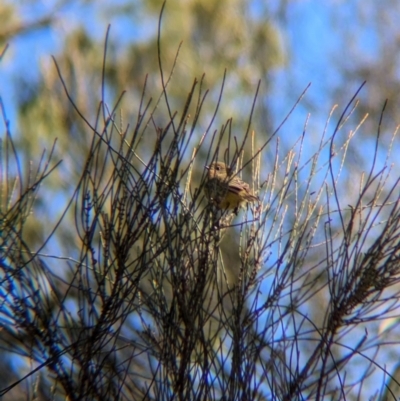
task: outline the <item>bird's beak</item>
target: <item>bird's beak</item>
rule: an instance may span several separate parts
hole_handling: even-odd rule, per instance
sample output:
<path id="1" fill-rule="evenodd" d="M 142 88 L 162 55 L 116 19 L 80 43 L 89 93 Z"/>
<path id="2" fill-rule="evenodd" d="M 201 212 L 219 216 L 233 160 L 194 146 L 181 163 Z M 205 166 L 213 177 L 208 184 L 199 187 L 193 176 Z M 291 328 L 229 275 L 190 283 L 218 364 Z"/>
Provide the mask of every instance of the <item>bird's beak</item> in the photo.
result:
<path id="1" fill-rule="evenodd" d="M 205 168 L 207 170 L 211 169 L 209 168 L 211 167 L 206 165 Z"/>

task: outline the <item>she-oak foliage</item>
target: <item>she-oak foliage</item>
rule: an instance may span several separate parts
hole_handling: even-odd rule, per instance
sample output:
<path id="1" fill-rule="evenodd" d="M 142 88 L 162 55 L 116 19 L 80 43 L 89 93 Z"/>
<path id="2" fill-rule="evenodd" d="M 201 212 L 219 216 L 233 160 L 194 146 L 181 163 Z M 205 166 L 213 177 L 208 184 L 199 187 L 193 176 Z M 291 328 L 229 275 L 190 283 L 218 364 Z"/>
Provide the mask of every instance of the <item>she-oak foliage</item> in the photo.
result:
<path id="1" fill-rule="evenodd" d="M 17 389 L 28 385 L 30 398 L 85 400 L 305 400 L 379 399 L 385 391 L 384 383 L 373 382 L 374 376 L 387 371 L 381 357 L 393 326 L 377 332 L 379 321 L 396 314 L 398 306 L 399 226 L 398 178 L 391 182 L 393 171 L 387 166 L 377 169 L 381 121 L 378 126 L 375 155 L 351 204 L 343 204 L 342 171 L 349 146 L 360 128 L 349 132 L 340 145 L 337 137 L 348 129 L 357 93 L 337 119 L 333 133 L 325 132 L 316 153 L 302 161 L 307 136 L 302 134 L 291 150 L 281 159 L 277 136 L 284 131 L 285 121 L 257 147 L 257 135 L 250 129 L 256 97 L 246 133 L 234 133 L 232 119 L 214 132 L 211 124 L 224 102 L 219 100 L 213 116 L 201 114 L 206 95 L 202 81 L 195 80 L 181 110 L 174 111 L 168 96 L 168 77 L 159 58 L 163 90 L 159 98 L 148 102 L 145 85 L 135 127 L 120 128 L 117 119 L 123 95 L 111 109 L 102 101 L 94 124 L 76 108 L 76 118 L 85 122 L 92 142 L 65 213 L 74 213 L 74 255 L 49 254 L 43 251 L 52 240 L 62 242 L 57 229 L 66 222 L 63 215 L 39 250 L 29 248 L 24 228 L 49 177 L 61 162 L 45 154 L 26 177 L 3 110 L 5 133 L 1 143 L 0 284 L 0 343 L 10 359 L 19 357 L 21 369 L 3 379 L 0 395 L 15 397 Z M 251 171 L 252 187 L 262 201 L 236 214 L 217 210 L 205 200 L 202 189 L 205 177 L 204 165 L 219 159 L 231 164 L 239 174 Z M 263 153 L 267 147 L 276 146 L 275 158 L 267 164 Z M 321 303 L 321 317 L 308 314 L 309 304 Z M 154 133 L 153 148 L 142 148 L 143 137 Z M 163 104 L 168 112 L 160 117 L 154 103 Z M 199 121 L 208 120 L 207 129 L 199 135 Z M 74 108 L 76 104 L 64 84 L 65 94 Z M 239 246 L 225 245 L 231 235 Z M 384 399 L 394 399 L 394 392 L 388 391 Z"/>

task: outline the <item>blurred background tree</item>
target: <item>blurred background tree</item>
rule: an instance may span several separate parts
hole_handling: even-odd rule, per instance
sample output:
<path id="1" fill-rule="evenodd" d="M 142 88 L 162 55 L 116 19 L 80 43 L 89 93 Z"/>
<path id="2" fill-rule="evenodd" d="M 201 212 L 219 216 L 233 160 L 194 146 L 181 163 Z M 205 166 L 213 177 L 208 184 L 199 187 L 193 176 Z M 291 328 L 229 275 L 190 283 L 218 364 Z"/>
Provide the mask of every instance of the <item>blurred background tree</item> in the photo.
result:
<path id="1" fill-rule="evenodd" d="M 274 136 L 261 158 L 261 181 L 267 180 L 277 153 L 281 168 L 290 149 L 299 154 L 299 143 L 309 113 L 304 150 L 298 162 L 300 166 L 318 150 L 325 123 L 334 104 L 340 105 L 327 126 L 326 139 L 330 135 L 343 109 L 364 80 L 369 82 L 357 96 L 359 103 L 343 130 L 337 131 L 337 151 L 368 113 L 369 117 L 346 149 L 347 155 L 338 192 L 344 205 L 354 205 L 362 172 L 369 169 L 384 100 L 389 98 L 380 132 L 381 139 L 377 154 L 377 163 L 381 168 L 396 160 L 390 155 L 387 161 L 388 148 L 396 153 L 397 143 L 392 144 L 391 137 L 399 122 L 398 59 L 397 53 L 399 5 L 392 0 L 356 2 L 281 1 L 266 5 L 261 1 L 227 0 L 167 1 L 160 29 L 160 49 L 157 45 L 159 18 L 162 1 L 136 1 L 110 2 L 82 1 L 19 2 L 3 1 L 0 6 L 0 50 L 9 45 L 0 62 L 0 93 L 6 116 L 11 123 L 9 129 L 19 152 L 27 186 L 29 176 L 35 176 L 29 161 L 38 159 L 44 148 L 50 149 L 57 137 L 53 158 L 64 162 L 46 178 L 46 185 L 35 199 L 34 210 L 24 225 L 25 240 L 29 248 L 38 249 L 50 235 L 74 192 L 85 166 L 94 132 L 78 115 L 67 98 L 51 55 L 55 57 L 61 76 L 77 108 L 93 126 L 103 126 L 102 99 L 110 111 L 123 92 L 123 98 L 114 115 L 116 126 L 131 136 L 137 124 L 139 107 L 144 91 L 144 105 L 151 100 L 149 111 L 156 111 L 151 119 L 145 121 L 137 152 L 146 163 L 151 158 L 160 129 L 169 123 L 172 115 L 177 112 L 176 122 L 183 117 L 182 111 L 195 78 L 202 82 L 202 94 L 209 90 L 193 135 L 199 140 L 211 123 L 210 131 L 219 130 L 232 117 L 232 135 L 224 135 L 219 158 L 230 140 L 232 160 L 233 136 L 241 143 L 246 133 L 258 82 L 262 81 L 250 127 L 256 131 L 256 149 L 266 143 L 311 81 L 311 87 L 279 132 L 279 149 Z M 62 224 L 45 248 L 45 252 L 79 258 L 78 236 L 73 229 L 74 210 L 70 209 L 64 219 L 72 224 Z M 233 229 L 227 233 L 221 245 L 227 270 L 238 271 L 238 262 L 229 249 L 238 248 L 238 237 Z M 208 135 L 194 164 L 193 185 L 198 187 L 212 137 Z M 168 84 L 168 107 L 163 98 L 158 51 L 165 80 L 173 73 Z M 322 320 L 320 304 L 310 303 L 306 309 L 314 321 Z M 192 102 L 187 113 L 191 124 L 196 114 L 196 102 Z M 299 182 L 305 181 L 310 173 L 310 166 L 299 171 Z M 104 63 L 104 43 L 108 23 L 111 27 Z M 244 149 L 245 163 L 252 155 L 249 140 Z M 327 291 L 315 295 L 324 306 L 327 302 Z M 133 158 L 134 168 L 143 173 L 143 164 Z M 243 170 L 244 177 L 250 179 L 250 166 Z M 282 182 L 286 172 L 278 169 L 277 175 Z M 332 229 L 340 231 L 339 221 L 334 221 Z M 390 176 L 387 181 L 389 188 L 397 178 Z M 187 163 L 192 155 L 190 148 L 184 157 Z M 315 178 L 322 182 L 325 178 L 322 173 Z M 320 154 L 329 154 L 326 146 Z M 211 119 L 218 104 L 218 113 Z M 223 94 L 219 103 L 222 84 Z"/>

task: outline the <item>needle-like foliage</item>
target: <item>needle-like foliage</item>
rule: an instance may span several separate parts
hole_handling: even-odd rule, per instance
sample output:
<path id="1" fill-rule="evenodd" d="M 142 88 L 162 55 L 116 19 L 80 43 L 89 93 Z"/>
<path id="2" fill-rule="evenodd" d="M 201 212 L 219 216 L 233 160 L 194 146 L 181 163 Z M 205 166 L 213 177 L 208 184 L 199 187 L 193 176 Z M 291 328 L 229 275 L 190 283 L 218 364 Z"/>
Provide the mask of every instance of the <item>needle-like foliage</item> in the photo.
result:
<path id="1" fill-rule="evenodd" d="M 383 380 L 388 378 L 385 361 L 395 325 L 382 325 L 384 319 L 396 316 L 399 304 L 398 277 L 400 266 L 398 180 L 387 162 L 378 170 L 380 127 L 369 171 L 357 180 L 359 189 L 355 197 L 344 189 L 347 152 L 363 123 L 352 128 L 351 114 L 356 104 L 356 95 L 347 105 L 331 133 L 326 129 L 313 155 L 307 152 L 307 126 L 291 149 L 282 157 L 278 137 L 285 126 L 285 120 L 275 133 L 259 135 L 250 129 L 256 96 L 246 132 L 234 135 L 230 119 L 218 131 L 211 128 L 224 101 L 219 100 L 213 116 L 201 114 L 206 95 L 201 81 L 195 80 L 181 109 L 175 113 L 168 96 L 169 75 L 165 74 L 159 53 L 162 93 L 152 101 L 144 88 L 135 126 L 122 127 L 117 118 L 123 103 L 123 95 L 111 109 L 102 101 L 94 124 L 76 106 L 76 118 L 86 122 L 91 142 L 74 192 L 60 220 L 40 249 L 31 249 L 26 241 L 25 224 L 35 209 L 35 202 L 46 185 L 46 178 L 59 165 L 49 153 L 25 176 L 8 127 L 1 143 L 0 271 L 0 343 L 11 359 L 19 357 L 24 366 L 18 378 L 11 375 L 3 379 L 0 394 L 6 396 L 28 382 L 32 399 L 107 400 L 306 400 L 378 399 L 384 392 Z M 228 162 L 239 176 L 251 171 L 251 188 L 261 200 L 236 214 L 216 209 L 206 201 L 202 190 L 206 177 L 204 166 L 218 159 Z M 49 254 L 43 251 L 53 239 L 63 243 L 59 228 L 70 224 L 72 255 Z M 266 148 L 276 148 L 274 159 L 265 168 Z M 66 96 L 74 108 L 75 103 L 59 69 Z"/>

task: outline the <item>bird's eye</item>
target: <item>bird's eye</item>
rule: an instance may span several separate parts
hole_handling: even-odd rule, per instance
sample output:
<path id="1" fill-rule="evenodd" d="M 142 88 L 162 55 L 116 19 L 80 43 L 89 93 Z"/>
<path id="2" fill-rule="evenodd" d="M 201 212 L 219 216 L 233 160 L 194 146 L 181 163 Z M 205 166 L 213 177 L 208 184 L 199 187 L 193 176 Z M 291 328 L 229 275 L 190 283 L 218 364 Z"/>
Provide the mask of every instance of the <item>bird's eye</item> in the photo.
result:
<path id="1" fill-rule="evenodd" d="M 216 170 L 219 171 L 220 170 L 220 166 L 216 166 Z"/>

